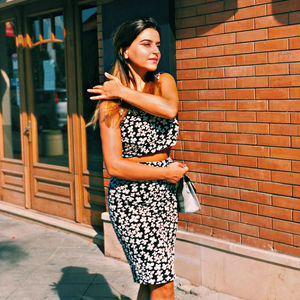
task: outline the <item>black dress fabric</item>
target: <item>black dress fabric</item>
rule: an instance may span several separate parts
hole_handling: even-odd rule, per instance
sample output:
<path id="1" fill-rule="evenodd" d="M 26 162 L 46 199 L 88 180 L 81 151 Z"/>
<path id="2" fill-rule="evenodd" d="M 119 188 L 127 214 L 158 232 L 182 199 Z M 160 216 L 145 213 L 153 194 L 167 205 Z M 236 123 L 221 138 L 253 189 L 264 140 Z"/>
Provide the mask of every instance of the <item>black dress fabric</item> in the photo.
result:
<path id="1" fill-rule="evenodd" d="M 140 284 L 157 284 L 166 283 L 174 280 L 174 250 L 178 218 L 175 191 L 175 185 L 164 180 L 138 181 L 133 181 L 112 177 L 108 189 L 108 205 L 111 222 L 124 251 L 131 268 L 134 281 Z M 176 144 L 179 128 L 177 119 L 165 119 L 151 115 L 134 107 L 130 107 L 120 125 L 122 140 L 122 153 L 123 157 L 141 156 L 158 152 Z M 171 157 L 163 161 L 149 162 L 144 164 L 160 167 L 165 167 L 172 162 Z"/>

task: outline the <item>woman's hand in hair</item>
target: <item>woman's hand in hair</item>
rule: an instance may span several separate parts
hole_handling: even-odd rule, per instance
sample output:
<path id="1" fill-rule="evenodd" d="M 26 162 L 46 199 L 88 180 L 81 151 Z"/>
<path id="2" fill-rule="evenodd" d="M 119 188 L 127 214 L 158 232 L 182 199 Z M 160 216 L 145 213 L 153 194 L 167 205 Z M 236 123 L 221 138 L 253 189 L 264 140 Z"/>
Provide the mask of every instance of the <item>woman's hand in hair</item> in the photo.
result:
<path id="1" fill-rule="evenodd" d="M 184 164 L 181 162 L 173 162 L 166 167 L 167 174 L 166 176 L 166 180 L 172 183 L 176 183 L 177 182 L 187 173 L 188 169 L 188 167 Z"/>
<path id="2" fill-rule="evenodd" d="M 101 85 L 99 85 L 95 86 L 91 89 L 86 90 L 91 93 L 97 94 L 101 94 L 99 95 L 90 97 L 91 100 L 107 100 L 116 99 L 120 98 L 121 92 L 123 86 L 120 80 L 116 77 L 106 72 L 104 74 L 108 80 Z"/>

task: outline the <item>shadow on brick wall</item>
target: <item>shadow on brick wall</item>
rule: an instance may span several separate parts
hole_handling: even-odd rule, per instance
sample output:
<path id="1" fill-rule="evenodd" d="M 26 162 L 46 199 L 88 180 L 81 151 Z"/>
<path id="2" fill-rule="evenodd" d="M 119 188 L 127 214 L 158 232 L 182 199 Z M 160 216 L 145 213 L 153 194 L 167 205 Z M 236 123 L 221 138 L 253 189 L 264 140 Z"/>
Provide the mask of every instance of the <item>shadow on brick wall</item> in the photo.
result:
<path id="1" fill-rule="evenodd" d="M 282 1 L 274 0 L 271 4 L 267 6 L 267 10 L 268 14 L 273 15 L 279 23 L 284 24 L 282 25 L 295 24 L 300 23 L 300 1 L 298 0 L 292 0 Z"/>

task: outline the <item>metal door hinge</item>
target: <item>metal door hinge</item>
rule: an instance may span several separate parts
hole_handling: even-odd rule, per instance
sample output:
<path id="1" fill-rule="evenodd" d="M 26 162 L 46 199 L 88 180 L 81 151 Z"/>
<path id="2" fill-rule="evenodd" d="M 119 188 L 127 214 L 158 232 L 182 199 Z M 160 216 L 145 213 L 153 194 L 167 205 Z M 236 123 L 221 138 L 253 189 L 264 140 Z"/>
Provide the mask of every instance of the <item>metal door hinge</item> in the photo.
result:
<path id="1" fill-rule="evenodd" d="M 28 124 L 27 126 L 24 126 L 24 136 L 25 134 L 28 138 L 28 141 L 31 142 L 31 122 L 29 119 Z"/>

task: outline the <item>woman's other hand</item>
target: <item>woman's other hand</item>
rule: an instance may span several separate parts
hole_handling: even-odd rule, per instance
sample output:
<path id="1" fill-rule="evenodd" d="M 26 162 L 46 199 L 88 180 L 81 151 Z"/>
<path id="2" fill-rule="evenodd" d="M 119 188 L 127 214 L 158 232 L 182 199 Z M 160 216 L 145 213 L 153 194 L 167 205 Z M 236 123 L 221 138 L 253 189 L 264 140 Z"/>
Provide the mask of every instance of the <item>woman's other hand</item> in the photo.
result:
<path id="1" fill-rule="evenodd" d="M 166 167 L 167 174 L 166 176 L 166 180 L 172 183 L 176 183 L 187 173 L 188 169 L 188 167 L 184 164 L 181 162 L 173 162 Z"/>
<path id="2" fill-rule="evenodd" d="M 121 92 L 121 90 L 123 86 L 120 80 L 116 77 L 106 72 L 104 74 L 108 80 L 101 85 L 99 85 L 95 86 L 91 89 L 86 90 L 91 93 L 97 94 L 101 94 L 99 95 L 90 97 L 91 100 L 105 100 L 116 99 L 120 98 Z"/>

